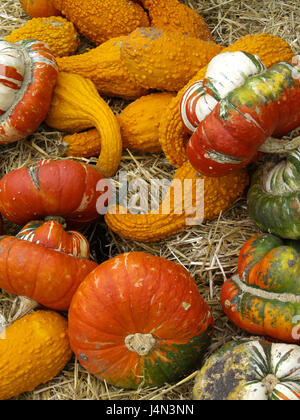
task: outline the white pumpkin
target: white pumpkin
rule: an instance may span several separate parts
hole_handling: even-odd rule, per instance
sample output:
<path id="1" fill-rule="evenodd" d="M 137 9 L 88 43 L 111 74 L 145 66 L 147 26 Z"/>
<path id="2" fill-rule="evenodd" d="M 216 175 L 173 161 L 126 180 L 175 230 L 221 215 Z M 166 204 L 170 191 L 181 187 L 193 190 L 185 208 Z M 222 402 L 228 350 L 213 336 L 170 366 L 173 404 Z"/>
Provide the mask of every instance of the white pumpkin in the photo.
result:
<path id="1" fill-rule="evenodd" d="M 281 343 L 271 343 L 261 340 L 256 341 L 236 342 L 228 343 L 210 357 L 199 372 L 196 378 L 192 397 L 196 400 L 300 400 L 300 346 Z"/>

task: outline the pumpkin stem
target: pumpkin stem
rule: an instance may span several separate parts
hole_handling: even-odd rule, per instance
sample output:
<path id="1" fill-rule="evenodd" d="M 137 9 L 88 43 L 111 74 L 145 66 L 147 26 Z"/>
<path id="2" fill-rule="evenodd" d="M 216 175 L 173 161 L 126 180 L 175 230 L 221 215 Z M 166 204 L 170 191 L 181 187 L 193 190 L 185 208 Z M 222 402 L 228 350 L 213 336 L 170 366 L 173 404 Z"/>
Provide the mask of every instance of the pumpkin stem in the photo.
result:
<path id="1" fill-rule="evenodd" d="M 300 136 L 297 137 L 290 141 L 282 140 L 271 137 L 270 137 L 260 146 L 259 151 L 266 153 L 286 153 L 292 151 L 299 148 L 300 146 Z"/>
<path id="2" fill-rule="evenodd" d="M 275 388 L 280 382 L 278 378 L 273 374 L 268 374 L 261 382 L 265 385 L 269 396 L 271 396 Z"/>
<path id="3" fill-rule="evenodd" d="M 47 216 L 44 218 L 45 222 L 52 221 L 54 221 L 62 225 L 63 228 L 65 229 L 67 226 L 66 222 L 64 218 L 60 216 Z"/>
<path id="4" fill-rule="evenodd" d="M 156 340 L 154 338 L 151 334 L 147 334 L 137 333 L 136 334 L 128 335 L 125 339 L 125 344 L 128 349 L 133 352 L 135 352 L 140 356 L 144 356 L 148 354 L 156 344 Z"/>

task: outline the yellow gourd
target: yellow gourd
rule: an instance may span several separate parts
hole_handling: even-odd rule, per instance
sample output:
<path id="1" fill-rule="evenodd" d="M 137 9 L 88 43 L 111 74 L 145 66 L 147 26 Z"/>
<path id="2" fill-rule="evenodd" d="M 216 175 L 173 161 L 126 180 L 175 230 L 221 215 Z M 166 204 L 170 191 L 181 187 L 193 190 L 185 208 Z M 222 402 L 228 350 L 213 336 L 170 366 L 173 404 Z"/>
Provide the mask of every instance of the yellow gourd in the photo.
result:
<path id="1" fill-rule="evenodd" d="M 176 92 L 186 84 L 190 78 L 194 76 L 198 69 L 209 63 L 212 58 L 221 52 L 223 47 L 212 42 L 207 42 L 200 39 L 186 36 L 179 33 L 170 32 L 150 27 L 145 28 L 138 28 L 126 37 L 121 47 L 121 60 L 131 75 L 138 84 L 146 89 L 153 89 L 165 91 L 174 91 Z"/>
<path id="2" fill-rule="evenodd" d="M 57 57 L 61 57 L 70 55 L 75 53 L 79 45 L 79 37 L 72 23 L 61 17 L 50 17 L 46 18 L 34 18 L 26 22 L 26 24 L 13 31 L 7 36 L 4 39 L 10 42 L 15 42 L 27 39 L 36 39 L 44 42 L 48 45 L 52 52 Z"/>
<path id="3" fill-rule="evenodd" d="M 135 2 L 126 0 L 52 0 L 53 5 L 64 15 L 78 28 L 79 32 L 96 45 L 98 45 L 114 37 L 130 33 L 137 27 L 149 25 L 149 20 L 147 14 L 141 6 Z"/>
<path id="4" fill-rule="evenodd" d="M 112 176 L 116 173 L 121 159 L 122 149 L 122 143 L 119 124 L 113 112 L 108 105 L 99 95 L 93 83 L 89 80 L 75 74 L 60 72 L 54 92 L 53 98 L 46 122 L 49 126 L 62 131 L 75 132 L 81 131 L 92 127 L 96 127 L 100 135 L 101 141 L 101 151 L 97 165 L 106 177 Z"/>
<path id="5" fill-rule="evenodd" d="M 112 97 L 116 96 L 128 99 L 135 99 L 146 94 L 151 89 L 165 91 L 176 92 L 185 85 L 198 69 L 205 65 L 216 55 L 222 51 L 222 47 L 213 43 L 175 33 L 148 27 L 137 29 L 127 36 L 116 38 L 110 40 L 84 54 L 61 58 L 57 60 L 58 66 L 60 71 L 75 73 L 92 80 L 100 93 Z"/>
<path id="6" fill-rule="evenodd" d="M 195 76 L 191 79 L 185 87 L 179 91 L 176 97 L 172 100 L 163 116 L 160 127 L 160 134 L 159 138 L 164 154 L 172 165 L 179 167 L 187 160 L 186 151 L 186 144 L 188 140 L 188 135 L 182 123 L 180 114 L 178 110 L 182 96 L 188 87 L 195 82 L 203 79 L 206 73 L 207 67 L 205 66 L 199 70 Z M 294 54 L 289 44 L 281 38 L 268 34 L 261 33 L 256 35 L 246 35 L 221 52 L 227 52 L 244 51 L 249 53 L 258 55 L 267 68 L 280 61 L 291 61 Z"/>
<path id="7" fill-rule="evenodd" d="M 94 83 L 98 91 L 102 94 L 111 97 L 120 97 L 126 99 L 135 99 L 147 93 L 147 90 L 138 85 L 128 71 L 126 67 L 122 62 L 120 56 L 121 46 L 127 36 L 120 36 L 122 37 L 112 38 L 101 45 L 85 53 L 68 57 L 58 58 L 57 63 L 60 71 L 73 73 L 89 79 Z"/>
<path id="8" fill-rule="evenodd" d="M 148 153 L 157 153 L 161 152 L 161 146 L 158 139 L 159 135 L 159 127 L 162 114 L 175 94 L 166 92 L 164 93 L 155 93 L 141 97 L 126 107 L 117 117 L 120 127 L 123 145 L 123 149 L 129 149 L 133 151 Z M 66 148 L 66 155 L 76 157 L 90 157 L 99 154 L 101 149 L 101 138 L 97 129 L 92 129 L 85 132 L 77 133 L 72 135 L 68 135 L 63 138 L 63 143 Z"/>
<path id="9" fill-rule="evenodd" d="M 156 214 L 132 214 L 126 211 L 126 209 L 119 206 L 113 207 L 110 210 L 105 216 L 105 220 L 110 229 L 122 237 L 136 241 L 147 242 L 154 242 L 168 237 L 183 231 L 191 224 L 196 224 L 215 219 L 221 211 L 227 210 L 233 203 L 238 198 L 242 195 L 249 182 L 249 180 L 246 170 L 242 170 L 234 174 L 219 178 L 199 177 L 188 161 L 181 168 L 177 170 L 170 188 Z M 196 181 L 202 178 L 204 181 L 204 197 L 199 190 Z M 201 215 L 201 204 L 203 204 L 204 215 Z M 178 181 L 183 188 L 178 190 Z M 191 198 L 191 202 L 186 202 L 186 197 Z M 200 220 L 196 219 L 200 214 Z M 185 179 L 189 182 L 184 184 Z"/>
<path id="10" fill-rule="evenodd" d="M 62 316 L 55 312 L 41 310 L 25 316 L 8 327 L 0 336 L 0 400 L 9 399 L 22 393 L 31 391 L 41 384 L 49 381 L 61 371 L 70 359 L 72 355 L 67 332 L 67 322 Z"/>
<path id="11" fill-rule="evenodd" d="M 145 9 L 148 11 L 150 19 L 150 26 L 157 28 L 180 33 L 184 35 L 201 39 L 206 41 L 213 40 L 212 35 L 207 25 L 201 16 L 193 9 L 177 0 L 140 0 Z"/>

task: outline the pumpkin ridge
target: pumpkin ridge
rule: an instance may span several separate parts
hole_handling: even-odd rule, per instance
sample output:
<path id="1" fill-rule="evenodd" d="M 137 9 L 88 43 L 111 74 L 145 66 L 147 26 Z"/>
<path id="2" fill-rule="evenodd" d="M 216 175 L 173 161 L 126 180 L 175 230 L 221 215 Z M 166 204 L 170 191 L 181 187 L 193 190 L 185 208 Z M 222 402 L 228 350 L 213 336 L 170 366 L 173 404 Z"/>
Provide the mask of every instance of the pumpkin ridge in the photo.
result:
<path id="1" fill-rule="evenodd" d="M 241 279 L 239 275 L 235 275 L 237 276 L 233 276 L 232 281 L 233 282 L 235 283 L 239 290 L 246 294 L 250 294 L 264 299 L 275 300 L 279 300 L 280 302 L 287 303 L 300 303 L 300 295 L 296 295 L 291 293 L 282 293 L 270 292 L 266 290 L 262 290 L 262 289 L 256 286 L 250 286 L 244 283 Z"/>

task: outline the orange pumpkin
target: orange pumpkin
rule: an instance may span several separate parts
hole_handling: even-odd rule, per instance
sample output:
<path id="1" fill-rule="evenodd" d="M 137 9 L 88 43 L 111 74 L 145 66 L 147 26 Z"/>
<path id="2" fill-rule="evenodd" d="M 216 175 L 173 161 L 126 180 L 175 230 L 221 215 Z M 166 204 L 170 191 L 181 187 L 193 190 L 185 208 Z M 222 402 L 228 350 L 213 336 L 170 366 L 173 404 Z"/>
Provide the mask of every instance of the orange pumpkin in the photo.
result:
<path id="1" fill-rule="evenodd" d="M 104 262 L 93 271 L 78 288 L 72 300 L 69 311 L 69 335 L 71 346 L 81 364 L 91 373 L 111 384 L 125 388 L 136 388 L 140 386 L 159 386 L 167 382 L 173 381 L 195 367 L 208 345 L 213 329 L 213 318 L 211 310 L 199 293 L 195 281 L 184 268 L 175 263 L 159 257 L 139 252 L 126 253 Z"/>
<path id="2" fill-rule="evenodd" d="M 30 16 L 34 18 L 35 17 L 44 17 L 57 16 L 61 14 L 53 5 L 51 0 L 20 0 L 21 5 L 25 12 Z"/>

